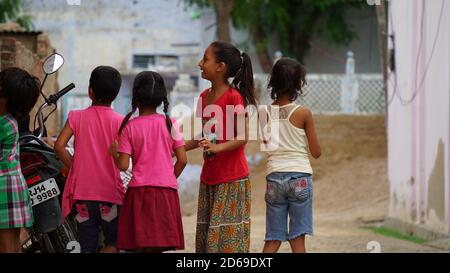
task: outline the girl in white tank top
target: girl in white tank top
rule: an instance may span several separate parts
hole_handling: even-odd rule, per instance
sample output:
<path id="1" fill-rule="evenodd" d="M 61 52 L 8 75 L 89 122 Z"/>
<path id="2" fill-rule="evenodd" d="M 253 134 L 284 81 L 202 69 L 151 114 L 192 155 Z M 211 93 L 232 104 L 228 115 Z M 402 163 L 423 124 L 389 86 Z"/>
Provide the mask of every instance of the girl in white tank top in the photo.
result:
<path id="1" fill-rule="evenodd" d="M 272 128 L 278 128 L 278 132 L 272 132 L 268 147 L 268 152 L 267 175 L 268 175 L 274 172 L 296 172 L 313 174 L 309 159 L 309 153 L 308 140 L 304 129 L 296 127 L 291 123 L 290 119 L 295 111 L 302 106 L 291 103 L 282 106 L 276 105 L 268 106 L 268 125 Z M 275 116 L 270 114 L 275 112 Z"/>
<path id="2" fill-rule="evenodd" d="M 305 71 L 301 64 L 295 60 L 287 58 L 281 58 L 275 65 L 272 70 L 268 87 L 271 88 L 271 96 L 275 103 L 266 107 L 267 113 L 267 123 L 264 131 L 269 133 L 269 137 L 265 143 L 268 154 L 267 173 L 267 188 L 265 197 L 266 205 L 266 231 L 264 253 L 276 253 L 283 241 L 289 241 L 293 253 L 305 252 L 305 235 L 313 235 L 313 219 L 312 206 L 313 190 L 312 177 L 313 171 L 309 159 L 310 155 L 315 158 L 319 157 L 321 153 L 311 112 L 308 108 L 295 104 L 296 99 L 302 94 L 302 89 L 305 84 Z"/>

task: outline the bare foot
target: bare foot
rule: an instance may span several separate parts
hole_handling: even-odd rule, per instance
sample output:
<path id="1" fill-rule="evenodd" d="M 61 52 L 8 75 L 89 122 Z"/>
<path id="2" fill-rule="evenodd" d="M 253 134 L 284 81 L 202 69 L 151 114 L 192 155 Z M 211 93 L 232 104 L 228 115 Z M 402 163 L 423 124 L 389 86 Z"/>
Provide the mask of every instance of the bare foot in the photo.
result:
<path id="1" fill-rule="evenodd" d="M 112 246 L 106 246 L 102 248 L 101 253 L 118 253 L 118 251 L 116 247 Z"/>

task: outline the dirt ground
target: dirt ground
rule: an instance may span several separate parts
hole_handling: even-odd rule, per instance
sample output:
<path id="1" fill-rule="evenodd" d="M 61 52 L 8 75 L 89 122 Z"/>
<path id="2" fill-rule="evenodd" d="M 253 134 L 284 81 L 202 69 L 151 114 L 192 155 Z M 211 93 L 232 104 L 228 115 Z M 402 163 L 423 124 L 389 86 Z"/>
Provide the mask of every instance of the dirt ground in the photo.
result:
<path id="1" fill-rule="evenodd" d="M 376 234 L 361 227 L 381 221 L 386 217 L 388 208 L 389 188 L 387 177 L 387 149 L 384 116 L 316 116 L 315 121 L 322 150 L 322 155 L 320 159 L 312 161 L 314 172 L 314 236 L 307 238 L 307 252 L 370 252 L 367 248 L 369 242 L 375 241 L 380 244 L 381 252 L 435 252 L 439 250 L 434 248 Z M 258 165 L 252 167 L 251 177 L 252 185 L 252 195 L 251 252 L 261 252 L 264 243 L 265 227 L 265 172 L 266 158 L 264 154 L 264 158 Z M 185 252 L 195 252 L 196 201 L 182 202 L 183 221 L 185 236 L 186 248 Z M 188 154 L 190 164 L 202 164 L 201 151 L 193 151 Z M 247 155 L 259 153 L 259 143 L 249 143 L 246 151 Z M 289 244 L 284 242 L 279 252 L 290 252 Z"/>

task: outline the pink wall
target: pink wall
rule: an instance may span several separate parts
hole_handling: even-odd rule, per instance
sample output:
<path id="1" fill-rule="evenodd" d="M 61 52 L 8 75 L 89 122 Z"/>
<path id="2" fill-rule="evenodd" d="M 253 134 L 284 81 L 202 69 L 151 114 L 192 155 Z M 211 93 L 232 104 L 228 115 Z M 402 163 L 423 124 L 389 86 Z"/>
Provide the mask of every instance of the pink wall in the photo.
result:
<path id="1" fill-rule="evenodd" d="M 391 195 L 389 216 L 410 223 L 422 224 L 434 230 L 442 232 L 450 232 L 450 91 L 450 0 L 445 0 L 389 0 L 390 17 L 389 32 L 395 36 L 396 72 L 391 71 L 388 86 L 389 98 L 393 98 L 388 108 L 388 175 L 390 182 Z M 389 47 L 393 47 L 392 40 Z"/>

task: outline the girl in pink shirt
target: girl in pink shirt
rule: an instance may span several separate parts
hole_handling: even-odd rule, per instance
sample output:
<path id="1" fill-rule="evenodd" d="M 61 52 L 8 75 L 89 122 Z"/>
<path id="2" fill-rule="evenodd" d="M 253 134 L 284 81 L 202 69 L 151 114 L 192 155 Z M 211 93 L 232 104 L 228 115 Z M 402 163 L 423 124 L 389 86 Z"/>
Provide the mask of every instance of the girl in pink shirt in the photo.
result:
<path id="1" fill-rule="evenodd" d="M 113 143 L 110 150 L 120 170 L 128 170 L 130 157 L 133 163 L 132 178 L 129 184 L 119 219 L 118 234 L 118 249 L 149 253 L 158 253 L 169 250 L 184 249 L 184 240 L 178 192 L 177 178 L 183 170 L 187 163 L 185 144 L 174 121 L 168 115 L 169 104 L 163 78 L 157 72 L 142 72 L 136 76 L 133 87 L 132 110 L 126 117 L 119 130 L 119 143 Z M 157 114 L 156 108 L 163 103 L 165 115 Z M 130 121 L 131 116 L 139 109 L 139 116 Z M 174 166 L 172 156 L 173 152 L 178 160 Z"/>

